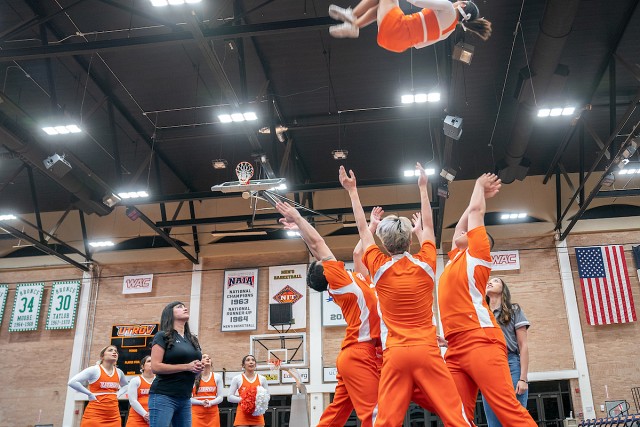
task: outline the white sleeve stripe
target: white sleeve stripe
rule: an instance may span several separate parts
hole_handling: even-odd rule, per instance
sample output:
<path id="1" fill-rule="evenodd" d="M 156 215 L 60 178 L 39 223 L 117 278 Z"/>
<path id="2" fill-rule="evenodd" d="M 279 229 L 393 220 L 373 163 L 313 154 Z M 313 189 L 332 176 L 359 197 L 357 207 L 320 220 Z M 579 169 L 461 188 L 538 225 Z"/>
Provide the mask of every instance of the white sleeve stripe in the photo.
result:
<path id="1" fill-rule="evenodd" d="M 397 260 L 392 258 L 380 267 L 376 273 L 373 278 L 373 282 L 375 286 L 377 283 L 382 275 L 389 269 L 390 269 Z"/>
<path id="2" fill-rule="evenodd" d="M 407 257 L 411 262 L 420 267 L 427 273 L 432 280 L 435 280 L 435 276 L 434 272 L 432 268 L 429 264 L 425 262 L 415 258 L 409 254 L 407 254 Z"/>

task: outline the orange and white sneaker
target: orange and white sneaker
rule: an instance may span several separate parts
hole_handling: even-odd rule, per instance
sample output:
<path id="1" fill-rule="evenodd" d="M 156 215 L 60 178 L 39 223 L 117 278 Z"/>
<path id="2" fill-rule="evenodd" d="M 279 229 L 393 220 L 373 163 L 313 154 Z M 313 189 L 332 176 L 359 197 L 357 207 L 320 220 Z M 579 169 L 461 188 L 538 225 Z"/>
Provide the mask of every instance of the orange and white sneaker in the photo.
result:
<path id="1" fill-rule="evenodd" d="M 329 28 L 329 32 L 332 37 L 337 38 L 359 38 L 359 28 L 355 25 L 351 23 L 345 22 L 346 23 L 330 26 Z"/>
<path id="2" fill-rule="evenodd" d="M 356 19 L 355 14 L 354 16 L 353 11 L 350 7 L 345 9 L 333 4 L 329 5 L 329 15 L 332 19 L 336 20 L 350 23 L 354 23 Z"/>

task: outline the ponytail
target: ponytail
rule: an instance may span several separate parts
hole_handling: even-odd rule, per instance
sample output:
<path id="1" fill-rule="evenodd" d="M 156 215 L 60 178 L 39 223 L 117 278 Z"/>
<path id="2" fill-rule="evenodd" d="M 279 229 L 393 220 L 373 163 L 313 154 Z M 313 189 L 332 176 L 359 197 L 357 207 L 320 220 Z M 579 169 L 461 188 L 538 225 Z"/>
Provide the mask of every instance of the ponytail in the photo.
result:
<path id="1" fill-rule="evenodd" d="M 465 2 L 464 7 L 457 5 L 457 12 L 459 21 L 465 31 L 469 31 L 475 34 L 484 41 L 485 41 L 491 36 L 492 30 L 491 22 L 481 17 L 478 7 L 474 2 L 469 0 Z"/>

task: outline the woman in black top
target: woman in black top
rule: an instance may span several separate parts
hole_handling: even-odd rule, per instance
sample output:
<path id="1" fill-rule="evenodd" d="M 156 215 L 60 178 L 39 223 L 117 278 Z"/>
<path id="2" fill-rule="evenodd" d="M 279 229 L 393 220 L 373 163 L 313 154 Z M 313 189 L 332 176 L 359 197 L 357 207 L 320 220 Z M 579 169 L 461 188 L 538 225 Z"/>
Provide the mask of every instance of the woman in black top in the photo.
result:
<path id="1" fill-rule="evenodd" d="M 193 384 L 197 373 L 203 370 L 201 349 L 196 336 L 192 335 L 188 324 L 189 314 L 188 310 L 183 303 L 176 301 L 167 305 L 163 310 L 161 316 L 160 330 L 154 337 L 151 354 L 151 367 L 156 376 L 149 393 L 149 417 L 150 427 L 191 427 L 191 405 L 190 401 Z"/>

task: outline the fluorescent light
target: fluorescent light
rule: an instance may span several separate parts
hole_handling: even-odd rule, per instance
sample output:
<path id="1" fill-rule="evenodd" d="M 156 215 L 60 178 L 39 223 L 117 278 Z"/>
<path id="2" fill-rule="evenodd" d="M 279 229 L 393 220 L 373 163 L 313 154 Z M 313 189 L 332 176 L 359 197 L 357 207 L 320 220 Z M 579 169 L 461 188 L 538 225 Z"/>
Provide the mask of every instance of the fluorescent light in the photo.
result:
<path id="1" fill-rule="evenodd" d="M 424 93 L 419 93 L 415 95 L 414 100 L 417 103 L 423 103 L 427 102 L 428 98 L 428 95 Z"/>
<path id="2" fill-rule="evenodd" d="M 70 133 L 66 126 L 55 126 L 54 129 L 60 134 L 66 134 Z"/>
<path id="3" fill-rule="evenodd" d="M 425 169 L 426 176 L 427 175 L 434 175 L 435 173 L 435 169 L 434 169 L 428 168 L 430 169 Z"/>
<path id="4" fill-rule="evenodd" d="M 432 92 L 427 95 L 427 101 L 430 102 L 439 102 L 441 98 L 441 94 L 438 92 Z"/>
<path id="5" fill-rule="evenodd" d="M 202 1 L 200 0 L 185 0 L 186 3 L 199 3 Z"/>
<path id="6" fill-rule="evenodd" d="M 414 95 L 411 94 L 401 95 L 401 102 L 404 104 L 409 104 L 414 102 Z"/>
<path id="7" fill-rule="evenodd" d="M 538 112 L 537 116 L 540 117 L 548 117 L 550 114 L 551 110 L 547 108 L 542 108 L 544 109 L 539 109 Z"/>
<path id="8" fill-rule="evenodd" d="M 137 197 L 144 198 L 149 197 L 149 195 L 147 191 L 138 191 L 137 193 Z"/>
<path id="9" fill-rule="evenodd" d="M 151 0 L 151 2 L 152 6 L 157 7 L 167 6 L 167 4 L 168 4 L 166 0 Z"/>
<path id="10" fill-rule="evenodd" d="M 405 170 L 404 172 L 404 176 L 407 177 L 411 177 L 415 176 L 415 174 L 414 170 Z"/>
<path id="11" fill-rule="evenodd" d="M 89 242 L 89 245 L 95 248 L 100 247 L 110 247 L 114 246 L 114 243 L 111 241 L 92 241 L 94 242 Z"/>
<path id="12" fill-rule="evenodd" d="M 215 232 L 217 231 L 211 232 L 211 236 L 214 237 L 224 237 L 247 236 L 254 236 L 267 235 L 267 231 L 262 230 L 260 231 L 243 231 Z"/>
<path id="13" fill-rule="evenodd" d="M 58 131 L 53 127 L 43 127 L 42 130 L 46 132 L 49 135 L 57 135 L 58 133 Z"/>
<path id="14" fill-rule="evenodd" d="M 630 174 L 634 174 L 638 172 L 636 169 L 627 169 L 627 172 L 625 173 Z"/>
<path id="15" fill-rule="evenodd" d="M 348 156 L 348 150 L 341 149 L 337 149 L 332 151 L 332 155 L 335 160 L 343 160 L 347 158 Z"/>
<path id="16" fill-rule="evenodd" d="M 245 121 L 245 119 L 242 113 L 234 113 L 230 115 L 233 122 L 241 122 Z"/>
<path id="17" fill-rule="evenodd" d="M 575 108 L 573 107 L 565 107 L 562 111 L 561 115 L 562 114 L 564 116 L 569 116 L 574 114 Z"/>
<path id="18" fill-rule="evenodd" d="M 69 132 L 74 133 L 80 133 L 81 131 L 81 129 L 76 125 L 67 125 L 66 128 Z"/>
<path id="19" fill-rule="evenodd" d="M 526 218 L 527 216 L 527 214 L 525 213 L 519 213 L 517 217 L 519 219 Z"/>
<path id="20" fill-rule="evenodd" d="M 4 221 L 13 220 L 17 219 L 14 215 L 10 214 L 3 214 L 5 215 L 0 215 L 0 221 Z"/>
<path id="21" fill-rule="evenodd" d="M 515 219 L 519 216 L 518 215 L 517 213 L 513 213 L 509 215 L 509 219 Z"/>
<path id="22" fill-rule="evenodd" d="M 168 3 L 171 5 L 179 5 L 184 4 L 184 0 L 168 0 Z"/>
<path id="23" fill-rule="evenodd" d="M 561 108 L 552 108 L 549 115 L 552 117 L 560 116 L 562 113 L 563 109 Z"/>
<path id="24" fill-rule="evenodd" d="M 144 198 L 149 197 L 149 196 L 148 192 L 144 190 L 139 191 L 121 192 L 117 195 L 122 199 L 131 199 Z"/>
<path id="25" fill-rule="evenodd" d="M 215 159 L 217 160 L 212 160 L 212 165 L 214 169 L 224 169 L 227 167 L 228 163 L 226 159 Z"/>
<path id="26" fill-rule="evenodd" d="M 272 191 L 281 190 L 285 190 L 287 189 L 287 185 L 284 183 L 281 184 L 275 187 L 270 188 L 269 190 Z"/>
<path id="27" fill-rule="evenodd" d="M 511 215 L 507 214 L 502 214 L 500 218 L 504 220 L 505 219 L 509 219 L 509 216 Z"/>
<path id="28" fill-rule="evenodd" d="M 290 230 L 286 233 L 288 237 L 299 237 L 300 235 L 300 233 L 296 231 L 292 231 Z"/>
<path id="29" fill-rule="evenodd" d="M 221 123 L 231 123 L 233 120 L 231 116 L 232 115 L 226 114 L 220 114 L 222 115 L 218 115 L 218 117 Z"/>
<path id="30" fill-rule="evenodd" d="M 253 121 L 258 119 L 258 118 L 255 112 L 245 112 L 243 115 L 244 119 L 248 121 Z"/>
<path id="31" fill-rule="evenodd" d="M 404 177 L 411 177 L 416 176 L 416 177 L 420 176 L 420 171 L 417 169 L 412 169 L 408 170 L 405 170 L 403 173 Z M 434 175 L 435 173 L 435 169 L 429 168 L 430 169 L 425 169 L 425 174 L 428 175 Z"/>

